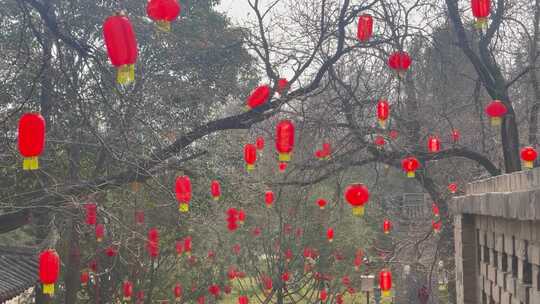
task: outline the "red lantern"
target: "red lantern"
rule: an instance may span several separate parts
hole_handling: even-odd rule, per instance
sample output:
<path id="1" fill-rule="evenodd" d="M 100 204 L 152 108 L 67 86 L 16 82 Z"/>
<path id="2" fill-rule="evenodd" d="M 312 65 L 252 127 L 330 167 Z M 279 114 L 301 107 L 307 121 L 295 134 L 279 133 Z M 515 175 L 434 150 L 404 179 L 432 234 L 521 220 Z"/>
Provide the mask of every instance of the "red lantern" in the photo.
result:
<path id="1" fill-rule="evenodd" d="M 189 236 L 184 239 L 184 244 L 183 248 L 187 255 L 190 256 L 191 256 L 192 246 L 192 238 L 193 237 Z"/>
<path id="2" fill-rule="evenodd" d="M 265 192 L 265 203 L 268 208 L 270 208 L 272 205 L 274 201 L 275 197 L 273 192 L 269 190 Z"/>
<path id="3" fill-rule="evenodd" d="M 180 212 L 189 212 L 189 203 L 191 199 L 192 195 L 192 188 L 190 178 L 187 176 L 179 176 L 176 180 L 175 191 L 176 189 L 176 197 L 179 203 L 178 207 Z"/>
<path id="4" fill-rule="evenodd" d="M 157 228 L 151 228 L 148 233 L 148 239 L 147 248 L 151 258 L 155 258 L 158 257 L 159 253 L 159 232 Z"/>
<path id="5" fill-rule="evenodd" d="M 244 210 L 242 209 L 241 208 L 238 212 L 238 222 L 239 220 L 240 224 L 244 224 L 244 223 L 246 219 L 246 214 Z"/>
<path id="6" fill-rule="evenodd" d="M 273 283 L 271 277 L 265 275 L 261 278 L 263 286 L 266 291 L 269 291 L 273 289 Z"/>
<path id="7" fill-rule="evenodd" d="M 135 213 L 135 220 L 138 225 L 142 225 L 144 224 L 145 216 L 144 211 L 140 210 L 137 210 Z"/>
<path id="8" fill-rule="evenodd" d="M 213 250 L 208 250 L 207 257 L 208 260 L 213 260 L 215 258 L 216 254 Z"/>
<path id="9" fill-rule="evenodd" d="M 219 200 L 219 199 L 221 195 L 221 187 L 219 182 L 215 180 L 211 182 L 211 194 L 213 198 L 215 201 Z"/>
<path id="10" fill-rule="evenodd" d="M 142 304 L 143 301 L 144 303 L 144 297 L 145 299 L 144 292 L 145 291 L 138 291 L 136 296 L 138 301 L 138 303 L 136 304 Z"/>
<path id="11" fill-rule="evenodd" d="M 200 296 L 199 298 L 198 296 L 197 303 L 200 304 L 205 304 L 205 296 Z"/>
<path id="12" fill-rule="evenodd" d="M 440 218 L 440 210 L 436 203 L 432 203 L 432 211 L 434 216 L 438 218 L 439 216 Z"/>
<path id="13" fill-rule="evenodd" d="M 364 213 L 364 205 L 368 202 L 369 198 L 369 190 L 364 184 L 358 183 L 356 184 L 352 184 L 347 187 L 345 191 L 345 198 L 348 203 L 352 206 L 353 215 L 358 216 L 362 216 Z"/>
<path id="14" fill-rule="evenodd" d="M 389 132 L 389 136 L 392 140 L 396 140 L 398 138 L 399 134 L 397 130 L 392 130 Z"/>
<path id="15" fill-rule="evenodd" d="M 388 60 L 388 64 L 391 69 L 397 72 L 397 73 L 399 77 L 403 77 L 406 72 L 409 68 L 412 62 L 412 61 L 408 53 L 402 51 L 398 51 L 391 54 Z"/>
<path id="16" fill-rule="evenodd" d="M 246 296 L 239 296 L 238 299 L 238 304 L 249 304 L 249 298 Z"/>
<path id="17" fill-rule="evenodd" d="M 252 235 L 255 237 L 257 237 L 261 235 L 262 231 L 260 227 L 254 227 L 252 230 Z"/>
<path id="18" fill-rule="evenodd" d="M 455 144 L 456 143 L 459 141 L 460 137 L 460 133 L 458 129 L 453 129 L 451 133 L 452 140 Z"/>
<path id="19" fill-rule="evenodd" d="M 183 252 L 183 242 L 179 240 L 177 242 L 176 240 L 176 244 L 175 248 L 177 253 L 177 256 L 181 256 Z"/>
<path id="20" fill-rule="evenodd" d="M 176 284 L 173 289 L 174 296 L 177 301 L 180 300 L 181 297 L 183 292 L 181 284 L 177 283 Z"/>
<path id="21" fill-rule="evenodd" d="M 491 5 L 490 0 L 471 0 L 471 7 L 473 15 L 476 19 L 475 24 L 478 28 L 480 28 L 484 27 L 487 23 L 487 19 L 490 13 L 490 7 Z"/>
<path id="22" fill-rule="evenodd" d="M 291 154 L 293 150 L 295 137 L 295 128 L 293 123 L 289 120 L 283 120 L 278 123 L 276 130 L 276 148 L 279 154 L 279 162 L 289 162 L 291 158 Z"/>
<path id="23" fill-rule="evenodd" d="M 136 37 L 131 23 L 128 17 L 119 13 L 107 18 L 103 26 L 103 33 L 108 55 L 111 62 L 117 69 L 117 82 L 120 84 L 126 84 L 135 80 L 134 65 L 136 62 L 138 53 Z"/>
<path id="24" fill-rule="evenodd" d="M 39 260 L 39 275 L 40 281 L 43 285 L 43 294 L 54 295 L 54 290 L 55 284 L 58 279 L 59 274 L 60 270 L 60 259 L 57 253 L 54 249 L 46 249 L 40 253 Z"/>
<path id="25" fill-rule="evenodd" d="M 94 203 L 87 203 L 86 205 L 85 203 L 86 215 L 86 223 L 89 225 L 96 225 L 97 219 L 97 205 Z"/>
<path id="26" fill-rule="evenodd" d="M 386 142 L 383 136 L 379 135 L 377 135 L 374 140 L 374 144 L 379 148 L 382 149 Z"/>
<path id="27" fill-rule="evenodd" d="M 386 122 L 389 118 L 390 108 L 389 104 L 387 100 L 379 100 L 378 104 L 377 105 L 377 116 L 380 127 L 384 129 L 386 126 Z"/>
<path id="28" fill-rule="evenodd" d="M 117 255 L 117 250 L 116 246 L 112 245 L 106 248 L 105 249 L 105 254 L 109 257 L 113 257 Z"/>
<path id="29" fill-rule="evenodd" d="M 287 89 L 288 85 L 289 84 L 287 79 L 285 78 L 279 78 L 277 84 L 277 91 L 280 95 L 281 94 Z"/>
<path id="30" fill-rule="evenodd" d="M 247 108 L 250 110 L 258 107 L 266 103 L 268 100 L 270 96 L 271 88 L 267 85 L 261 85 L 254 89 L 251 93 L 247 100 Z"/>
<path id="31" fill-rule="evenodd" d="M 287 168 L 288 164 L 287 162 L 279 162 L 279 168 L 278 166 L 279 172 L 283 173 L 281 172 L 285 172 L 286 168 Z"/>
<path id="32" fill-rule="evenodd" d="M 451 183 L 448 185 L 448 189 L 450 193 L 454 194 L 456 193 L 458 189 L 458 185 L 455 183 Z"/>
<path id="33" fill-rule="evenodd" d="M 336 294 L 336 304 L 342 304 L 344 303 L 343 296 L 342 294 L 338 294 L 337 296 Z"/>
<path id="34" fill-rule="evenodd" d="M 432 153 L 436 153 L 440 151 L 441 144 L 440 139 L 436 136 L 429 136 L 428 139 L 428 151 Z"/>
<path id="35" fill-rule="evenodd" d="M 133 290 L 133 283 L 127 280 L 123 282 L 123 297 L 124 301 L 130 301 L 132 296 Z"/>
<path id="36" fill-rule="evenodd" d="M 265 141 L 264 137 L 260 136 L 258 138 L 257 136 L 256 143 L 256 149 L 260 151 L 262 151 L 264 149 Z"/>
<path id="37" fill-rule="evenodd" d="M 406 173 L 408 178 L 414 178 L 416 170 L 420 167 L 420 165 L 418 161 L 415 157 L 408 157 L 402 160 L 402 168 Z"/>
<path id="38" fill-rule="evenodd" d="M 214 284 L 210 286 L 209 286 L 208 290 L 210 294 L 211 294 L 216 298 L 218 297 L 220 293 L 220 289 L 219 285 Z"/>
<path id="39" fill-rule="evenodd" d="M 286 272 L 283 272 L 281 277 L 283 282 L 285 282 L 285 283 L 289 281 L 290 280 L 290 276 L 289 272 L 285 271 Z"/>
<path id="40" fill-rule="evenodd" d="M 97 224 L 95 228 L 95 233 L 97 242 L 101 242 L 103 240 L 105 233 L 105 228 L 103 224 Z"/>
<path id="41" fill-rule="evenodd" d="M 321 149 L 322 154 L 322 158 L 327 159 L 330 157 L 332 151 L 331 150 L 331 144 L 327 142 L 324 142 L 322 145 L 322 151 Z"/>
<path id="42" fill-rule="evenodd" d="M 379 283 L 380 289 L 382 293 L 383 298 L 387 298 L 390 296 L 392 287 L 392 276 L 390 271 L 386 270 L 382 270 L 379 275 Z"/>
<path id="43" fill-rule="evenodd" d="M 228 295 L 229 294 L 232 292 L 232 287 L 228 285 L 224 286 L 224 293 Z"/>
<path id="44" fill-rule="evenodd" d="M 92 273 L 96 273 L 97 271 L 97 261 L 94 259 L 90 261 L 88 265 L 89 268 Z"/>
<path id="45" fill-rule="evenodd" d="M 356 255 L 355 253 L 354 262 L 353 260 L 354 267 L 356 271 L 359 271 L 361 264 L 362 266 L 363 258 L 363 251 L 361 250 L 357 250 Z"/>
<path id="46" fill-rule="evenodd" d="M 442 222 L 441 220 L 435 221 L 437 220 L 432 220 L 432 225 L 434 232 L 435 233 L 439 233 L 441 231 L 442 227 Z"/>
<path id="47" fill-rule="evenodd" d="M 257 159 L 257 155 L 256 148 L 253 144 L 246 144 L 244 148 L 244 159 L 247 165 L 247 170 L 248 172 L 253 170 Z"/>
<path id="48" fill-rule="evenodd" d="M 286 262 L 289 263 L 293 258 L 293 253 L 291 249 L 290 248 L 286 250 L 285 253 L 284 252 Z"/>
<path id="49" fill-rule="evenodd" d="M 523 161 L 525 169 L 526 168 L 533 168 L 534 162 L 538 156 L 538 154 L 536 150 L 532 147 L 528 146 L 529 147 L 524 147 L 521 151 L 521 158 Z"/>
<path id="50" fill-rule="evenodd" d="M 149 18 L 156 22 L 157 28 L 163 31 L 169 32 L 171 27 L 170 23 L 177 18 L 181 11 L 181 7 L 177 0 L 149 0 L 147 7 L 147 14 Z"/>
<path id="51" fill-rule="evenodd" d="M 383 222 L 383 230 L 384 234 L 389 234 L 392 229 L 392 224 L 390 220 L 386 219 Z"/>
<path id="52" fill-rule="evenodd" d="M 323 302 L 327 301 L 328 296 L 327 291 L 324 287 L 320 292 L 319 296 L 321 301 Z"/>
<path id="53" fill-rule="evenodd" d="M 326 205 L 327 205 L 327 201 L 326 200 L 321 198 L 322 199 L 318 199 L 317 202 L 317 204 L 321 210 L 324 210 Z"/>
<path id="54" fill-rule="evenodd" d="M 342 280 L 342 284 L 346 287 L 350 286 L 351 282 L 351 280 L 349 276 L 347 275 L 343 277 Z"/>
<path id="55" fill-rule="evenodd" d="M 39 164 L 38 157 L 42 154 L 45 144 L 45 137 L 46 127 L 44 118 L 38 113 L 24 113 L 19 120 L 18 133 L 18 148 L 20 153 L 23 157 L 23 170 L 35 170 L 39 168 Z"/>
<path id="56" fill-rule="evenodd" d="M 507 107 L 504 104 L 504 103 L 499 100 L 494 100 L 490 103 L 489 103 L 485 109 L 486 114 L 490 117 L 490 121 L 492 126 L 497 126 L 501 125 L 502 121 L 502 118 L 506 115 L 507 111 Z"/>
<path id="57" fill-rule="evenodd" d="M 372 16 L 368 14 L 365 14 L 360 16 L 358 20 L 358 24 L 357 37 L 359 41 L 364 42 L 370 39 L 372 35 L 373 29 L 373 20 Z"/>
<path id="58" fill-rule="evenodd" d="M 89 272 L 87 270 L 83 270 L 80 275 L 80 278 L 81 284 L 83 287 L 87 286 L 89 279 Z"/>
<path id="59" fill-rule="evenodd" d="M 333 228 L 328 228 L 326 234 L 327 238 L 329 242 L 332 242 L 334 238 L 334 232 Z"/>

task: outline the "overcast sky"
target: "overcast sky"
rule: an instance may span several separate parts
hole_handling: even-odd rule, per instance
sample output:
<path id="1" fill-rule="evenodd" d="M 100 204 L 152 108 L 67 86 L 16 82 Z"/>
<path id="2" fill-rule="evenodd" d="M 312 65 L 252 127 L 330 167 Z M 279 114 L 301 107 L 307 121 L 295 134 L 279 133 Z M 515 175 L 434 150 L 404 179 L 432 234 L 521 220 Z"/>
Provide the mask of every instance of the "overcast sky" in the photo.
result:
<path id="1" fill-rule="evenodd" d="M 234 22 L 238 22 L 246 18 L 248 12 L 252 11 L 251 7 L 249 7 L 247 0 L 221 0 L 221 4 L 218 6 L 218 10 L 226 13 Z M 259 0 L 259 2 L 264 4 L 267 0 Z"/>

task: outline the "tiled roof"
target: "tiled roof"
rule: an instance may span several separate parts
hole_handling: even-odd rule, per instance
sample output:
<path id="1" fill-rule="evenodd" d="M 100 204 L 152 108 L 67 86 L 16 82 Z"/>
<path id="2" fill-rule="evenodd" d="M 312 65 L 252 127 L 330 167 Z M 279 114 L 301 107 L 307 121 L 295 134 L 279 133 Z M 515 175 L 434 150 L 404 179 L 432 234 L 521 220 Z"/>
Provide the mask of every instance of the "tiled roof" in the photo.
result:
<path id="1" fill-rule="evenodd" d="M 0 303 L 2 303 L 17 296 L 34 285 L 38 282 L 38 257 L 37 250 L 33 248 L 16 247 L 0 246 Z"/>

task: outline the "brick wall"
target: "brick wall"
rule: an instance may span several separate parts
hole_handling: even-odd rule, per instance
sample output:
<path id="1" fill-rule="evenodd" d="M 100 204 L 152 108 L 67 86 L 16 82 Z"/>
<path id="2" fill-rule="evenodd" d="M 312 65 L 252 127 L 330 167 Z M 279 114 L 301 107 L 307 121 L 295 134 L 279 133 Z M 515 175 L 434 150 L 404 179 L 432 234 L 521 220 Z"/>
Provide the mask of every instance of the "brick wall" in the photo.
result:
<path id="1" fill-rule="evenodd" d="M 483 304 L 499 303 L 506 304 L 540 304 L 540 168 L 499 176 L 476 182 L 467 185 L 465 195 L 454 198 L 450 204 L 450 210 L 454 217 L 456 280 L 457 304 Z"/>

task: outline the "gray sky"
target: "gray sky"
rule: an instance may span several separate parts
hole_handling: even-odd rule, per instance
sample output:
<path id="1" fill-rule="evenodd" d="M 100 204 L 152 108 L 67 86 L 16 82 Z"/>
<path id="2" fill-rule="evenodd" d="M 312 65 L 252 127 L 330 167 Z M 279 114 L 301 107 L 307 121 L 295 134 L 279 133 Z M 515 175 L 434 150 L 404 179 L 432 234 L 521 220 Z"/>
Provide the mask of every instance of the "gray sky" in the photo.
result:
<path id="1" fill-rule="evenodd" d="M 243 19 L 248 15 L 246 14 L 252 10 L 248 5 L 247 0 L 221 0 L 221 4 L 218 6 L 218 10 L 224 12 L 235 22 L 241 21 Z"/>

